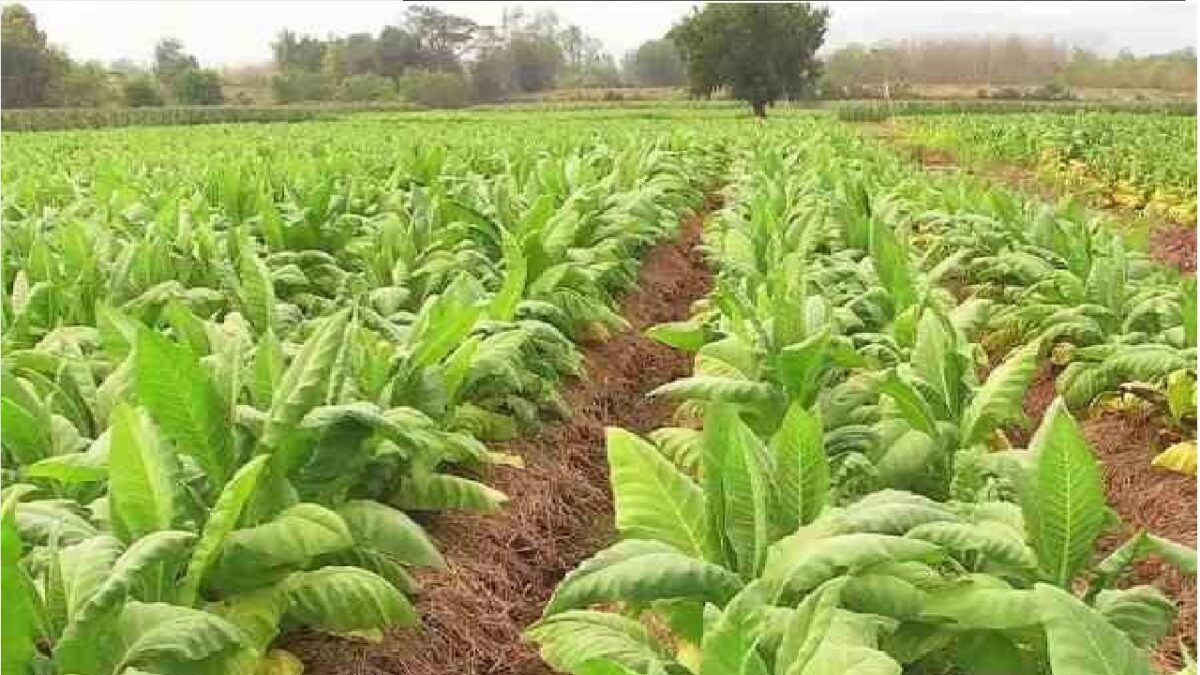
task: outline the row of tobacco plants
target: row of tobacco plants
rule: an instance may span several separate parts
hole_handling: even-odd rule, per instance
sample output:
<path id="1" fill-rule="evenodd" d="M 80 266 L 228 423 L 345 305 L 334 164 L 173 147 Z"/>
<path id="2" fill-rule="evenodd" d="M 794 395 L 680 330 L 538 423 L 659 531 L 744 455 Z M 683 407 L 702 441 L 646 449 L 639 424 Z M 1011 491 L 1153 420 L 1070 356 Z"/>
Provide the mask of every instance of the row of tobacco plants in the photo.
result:
<path id="1" fill-rule="evenodd" d="M 1069 209 L 1034 208 L 1003 191 L 964 179 L 929 177 L 832 120 L 814 119 L 762 130 L 739 146 L 725 207 L 707 222 L 704 249 L 716 271 L 716 288 L 687 321 L 651 328 L 653 338 L 695 354 L 693 375 L 661 387 L 653 395 L 679 401 L 676 424 L 642 436 L 610 428 L 606 443 L 620 540 L 568 573 L 528 634 L 551 666 L 576 675 L 1036 674 L 1081 675 L 1152 673 L 1151 650 L 1170 629 L 1175 603 L 1154 587 L 1124 585 L 1125 572 L 1152 553 L 1195 575 L 1195 551 L 1142 531 L 1101 557 L 1096 543 L 1119 519 L 1105 504 L 1100 468 L 1074 416 L 1137 380 L 1147 400 L 1185 427 L 1195 422 L 1195 286 L 1125 247 L 1114 231 Z M 1022 397 L 1044 358 L 1063 363 L 1058 397 L 1041 421 L 1024 419 Z M 1011 443 L 1026 426 L 1036 427 L 1027 443 Z"/>
<path id="2" fill-rule="evenodd" d="M 415 625 L 413 568 L 444 566 L 443 557 L 410 512 L 499 509 L 507 497 L 472 477 L 484 464 L 521 462 L 484 445 L 525 433 L 543 420 L 568 414 L 558 388 L 582 369 L 575 341 L 623 328 L 613 297 L 636 281 L 639 254 L 676 231 L 681 214 L 697 206 L 720 158 L 694 134 L 651 132 L 636 125 L 548 124 L 520 132 L 484 126 L 378 123 L 47 134 L 7 138 L 3 221 L 2 550 L 4 673 L 211 675 L 300 672 L 298 660 L 271 644 L 282 631 L 299 628 L 370 637 L 387 628 Z"/>
<path id="3" fill-rule="evenodd" d="M 1090 196 L 1099 206 L 1128 208 L 1156 218 L 1186 224 L 1196 224 L 1196 116 L 1099 112 L 1071 114 L 919 116 L 903 121 L 915 141 L 951 151 L 968 161 L 1001 162 L 1033 169 L 1074 194 Z"/>

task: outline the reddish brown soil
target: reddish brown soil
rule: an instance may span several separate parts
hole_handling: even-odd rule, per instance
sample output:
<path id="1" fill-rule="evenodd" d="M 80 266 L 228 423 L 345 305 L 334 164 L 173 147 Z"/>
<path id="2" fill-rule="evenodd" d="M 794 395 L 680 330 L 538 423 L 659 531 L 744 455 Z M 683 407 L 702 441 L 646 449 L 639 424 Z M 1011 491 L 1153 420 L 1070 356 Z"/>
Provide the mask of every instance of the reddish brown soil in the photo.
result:
<path id="1" fill-rule="evenodd" d="M 521 631 L 540 616 L 542 607 L 562 575 L 613 539 L 613 527 L 603 435 L 605 426 L 619 426 L 642 432 L 670 423 L 671 405 L 646 399 L 647 391 L 690 373 L 691 357 L 642 336 L 644 329 L 656 323 L 687 318 L 691 304 L 711 290 L 711 275 L 697 249 L 704 212 L 687 219 L 677 240 L 660 245 L 646 259 L 637 289 L 623 300 L 623 314 L 633 328 L 599 344 L 585 345 L 587 375 L 565 393 L 574 413 L 569 423 L 551 427 L 536 436 L 495 448 L 524 457 L 526 468 L 496 467 L 487 481 L 507 494 L 511 500 L 499 514 L 446 513 L 436 518 L 432 530 L 448 562 L 448 570 L 418 575 L 422 591 L 417 603 L 424 625 L 423 631 L 396 631 L 377 644 L 313 634 L 299 634 L 285 645 L 304 661 L 307 673 L 318 675 L 547 675 L 552 672 L 539 658 L 534 647 L 521 639 Z"/>
<path id="2" fill-rule="evenodd" d="M 1194 275 L 1197 268 L 1197 233 L 1194 227 L 1176 224 L 1165 224 L 1152 231 L 1149 244 L 1151 254 L 1155 259 L 1176 267 L 1183 272 Z"/>
<path id="3" fill-rule="evenodd" d="M 1150 463 L 1153 457 L 1167 445 L 1169 435 L 1161 421 L 1143 414 L 1104 412 L 1080 420 L 1084 433 L 1103 464 L 1103 476 L 1109 504 L 1120 516 L 1124 524 L 1120 531 L 1105 535 L 1098 545 L 1102 554 L 1109 553 L 1140 529 L 1191 547 L 1196 545 L 1197 490 L 1195 478 L 1154 467 Z M 1155 557 L 1139 563 L 1122 585 L 1149 584 L 1158 587 L 1178 602 L 1179 615 L 1171 633 L 1159 645 L 1155 658 L 1164 672 L 1174 672 L 1183 666 L 1178 646 L 1181 639 L 1194 654 L 1196 643 L 1197 587 L 1195 578 L 1186 576 Z M 1035 427 L 1054 398 L 1054 369 L 1048 361 L 1038 373 L 1025 397 L 1025 410 Z M 1017 445 L 1025 445 L 1028 434 L 1013 441 Z"/>

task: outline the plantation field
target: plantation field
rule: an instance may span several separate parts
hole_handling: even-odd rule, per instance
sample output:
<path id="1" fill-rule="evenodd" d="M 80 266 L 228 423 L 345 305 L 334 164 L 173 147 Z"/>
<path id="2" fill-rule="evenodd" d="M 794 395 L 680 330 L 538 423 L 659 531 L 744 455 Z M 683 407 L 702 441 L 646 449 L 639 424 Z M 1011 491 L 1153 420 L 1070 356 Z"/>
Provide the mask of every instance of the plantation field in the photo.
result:
<path id="1" fill-rule="evenodd" d="M 1182 224 L 1196 224 L 1196 126 L 1194 117 L 1091 112 L 1073 115 L 1036 114 L 998 117 L 984 115 L 915 117 L 904 123 L 914 141 L 936 148 L 949 150 L 966 159 L 1004 162 L 1036 170 L 1071 193 L 1088 198 L 1103 207 L 1120 207 Z"/>
<path id="2" fill-rule="evenodd" d="M 1175 672 L 1195 653 L 1195 474 L 1196 282 L 1130 245 L 1116 224 L 1068 204 L 1048 205 L 966 175 L 930 173 L 835 117 L 795 110 L 760 123 L 730 108 L 681 107 L 359 115 L 336 121 L 7 134 L 3 139 L 2 529 L 4 674 L 344 673 L 351 663 L 402 673 L 718 674 Z M 1089 180 L 1143 181 L 1166 209 L 1195 206 L 1195 146 L 1128 143 L 1125 136 L 1182 133 L 1185 118 L 1086 113 L 922 118 L 912 124 L 930 139 L 994 134 L 996 158 L 1063 165 L 1082 157 Z"/>

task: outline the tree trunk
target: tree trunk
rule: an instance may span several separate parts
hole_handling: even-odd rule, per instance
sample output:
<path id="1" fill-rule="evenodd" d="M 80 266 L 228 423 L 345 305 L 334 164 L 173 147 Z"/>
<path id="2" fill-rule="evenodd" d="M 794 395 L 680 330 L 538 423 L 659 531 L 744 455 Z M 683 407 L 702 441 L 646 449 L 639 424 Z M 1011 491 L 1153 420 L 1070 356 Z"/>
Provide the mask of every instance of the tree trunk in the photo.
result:
<path id="1" fill-rule="evenodd" d="M 766 110 L 767 102 L 763 100 L 756 100 L 751 102 L 754 117 L 766 119 Z"/>

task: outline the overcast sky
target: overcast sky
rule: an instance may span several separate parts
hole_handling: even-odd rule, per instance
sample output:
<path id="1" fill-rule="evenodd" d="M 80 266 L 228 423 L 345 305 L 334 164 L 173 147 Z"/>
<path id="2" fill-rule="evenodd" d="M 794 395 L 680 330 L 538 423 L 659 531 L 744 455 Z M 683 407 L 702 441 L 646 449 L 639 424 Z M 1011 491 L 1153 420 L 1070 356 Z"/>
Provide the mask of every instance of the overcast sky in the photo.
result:
<path id="1" fill-rule="evenodd" d="M 400 16 L 404 3 L 392 0 L 77 0 L 25 0 L 52 43 L 65 47 L 72 58 L 112 61 L 123 57 L 148 63 L 157 39 L 175 35 L 206 66 L 257 64 L 271 60 L 269 43 L 282 28 L 321 35 L 368 31 L 374 33 Z M 833 48 L 847 43 L 943 34 L 990 33 L 1053 34 L 1072 43 L 1112 53 L 1127 47 L 1137 53 L 1152 53 L 1196 45 L 1197 2 L 1184 2 L 827 2 L 833 11 L 826 43 Z M 647 39 L 658 38 L 696 2 L 523 2 L 526 8 L 551 7 L 568 23 L 575 23 L 602 40 L 617 57 Z M 443 9 L 486 24 L 498 22 L 504 2 L 430 2 Z"/>

